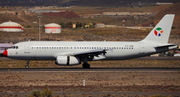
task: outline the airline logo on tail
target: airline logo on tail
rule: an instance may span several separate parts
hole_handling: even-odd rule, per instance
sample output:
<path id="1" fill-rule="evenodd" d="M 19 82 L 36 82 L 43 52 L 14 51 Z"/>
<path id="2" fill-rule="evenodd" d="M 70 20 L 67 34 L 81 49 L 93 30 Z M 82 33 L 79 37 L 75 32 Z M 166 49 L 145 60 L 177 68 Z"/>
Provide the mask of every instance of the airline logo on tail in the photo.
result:
<path id="1" fill-rule="evenodd" d="M 160 37 L 164 32 L 162 29 L 162 28 L 159 27 L 155 29 L 154 32 L 155 35 Z"/>

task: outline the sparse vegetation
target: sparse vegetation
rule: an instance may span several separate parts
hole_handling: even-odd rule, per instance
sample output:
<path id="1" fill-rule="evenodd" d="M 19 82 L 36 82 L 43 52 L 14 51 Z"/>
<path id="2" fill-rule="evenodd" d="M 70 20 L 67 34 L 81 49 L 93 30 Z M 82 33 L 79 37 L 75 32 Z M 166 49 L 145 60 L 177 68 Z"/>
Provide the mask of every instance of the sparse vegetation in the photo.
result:
<path id="1" fill-rule="evenodd" d="M 41 91 L 39 90 L 33 90 L 32 93 L 27 97 L 52 97 L 52 90 L 48 89 L 45 89 Z"/>
<path id="2" fill-rule="evenodd" d="M 170 96 L 166 96 L 158 94 L 158 95 L 149 96 L 152 97 L 168 97 Z"/>

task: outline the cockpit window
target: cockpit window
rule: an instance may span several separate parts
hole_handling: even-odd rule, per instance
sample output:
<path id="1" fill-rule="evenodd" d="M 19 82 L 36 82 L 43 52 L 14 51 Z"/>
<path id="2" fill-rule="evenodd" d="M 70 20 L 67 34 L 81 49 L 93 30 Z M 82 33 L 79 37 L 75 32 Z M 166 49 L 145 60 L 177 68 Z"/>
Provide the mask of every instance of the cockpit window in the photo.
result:
<path id="1" fill-rule="evenodd" d="M 12 46 L 11 49 L 18 49 L 18 46 Z"/>

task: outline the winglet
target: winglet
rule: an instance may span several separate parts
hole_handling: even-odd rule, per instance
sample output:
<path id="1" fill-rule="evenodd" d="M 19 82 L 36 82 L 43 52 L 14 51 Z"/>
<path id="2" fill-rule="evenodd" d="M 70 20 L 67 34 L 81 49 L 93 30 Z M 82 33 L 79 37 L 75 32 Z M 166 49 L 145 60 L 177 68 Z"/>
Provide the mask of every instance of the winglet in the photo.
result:
<path id="1" fill-rule="evenodd" d="M 174 18 L 175 15 L 173 14 L 166 14 L 161 20 L 151 31 L 146 37 L 146 38 L 141 41 L 152 41 L 164 43 L 168 43 L 169 37 L 171 31 L 172 25 Z"/>

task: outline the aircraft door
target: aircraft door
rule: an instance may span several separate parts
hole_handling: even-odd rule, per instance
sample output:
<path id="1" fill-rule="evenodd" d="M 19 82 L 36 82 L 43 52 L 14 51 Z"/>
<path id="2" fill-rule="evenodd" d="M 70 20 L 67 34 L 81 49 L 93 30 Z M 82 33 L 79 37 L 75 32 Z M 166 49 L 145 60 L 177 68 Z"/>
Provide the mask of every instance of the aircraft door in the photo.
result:
<path id="1" fill-rule="evenodd" d="M 24 44 L 24 53 L 30 53 L 30 46 L 29 42 L 28 42 Z"/>
<path id="2" fill-rule="evenodd" d="M 141 43 L 139 45 L 139 54 L 144 54 L 144 45 L 145 44 Z"/>

